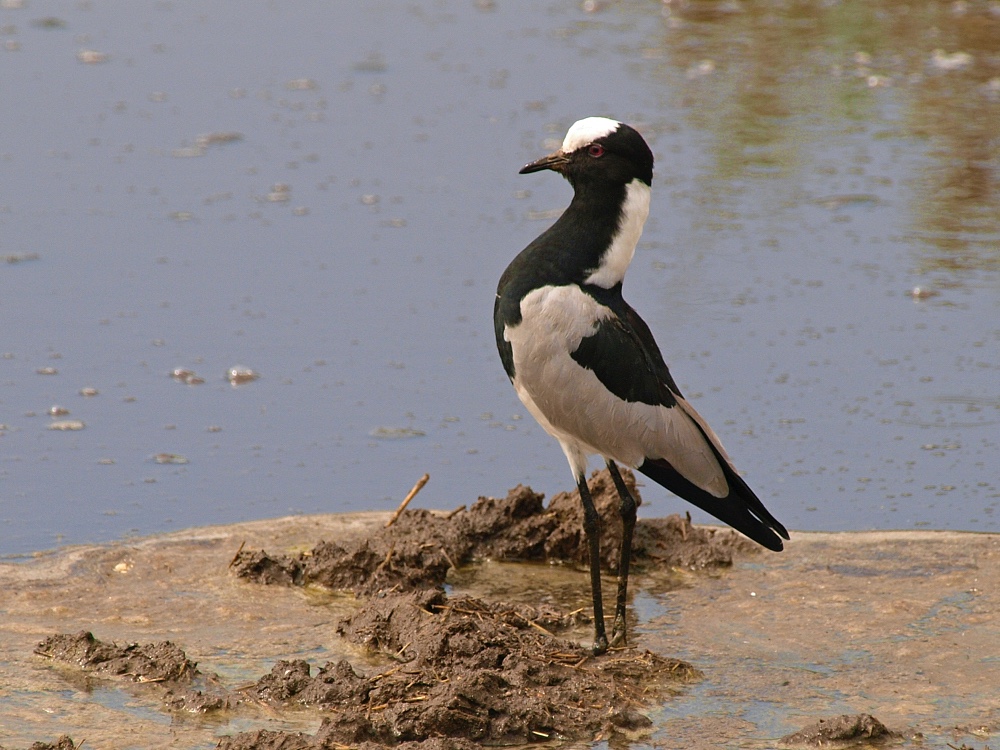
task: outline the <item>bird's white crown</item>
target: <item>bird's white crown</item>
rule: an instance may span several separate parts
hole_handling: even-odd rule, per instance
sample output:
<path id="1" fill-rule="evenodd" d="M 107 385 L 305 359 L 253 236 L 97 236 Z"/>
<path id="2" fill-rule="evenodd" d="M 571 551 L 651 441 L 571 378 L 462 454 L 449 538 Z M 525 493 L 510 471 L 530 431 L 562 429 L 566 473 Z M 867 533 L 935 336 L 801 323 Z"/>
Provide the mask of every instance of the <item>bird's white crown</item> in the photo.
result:
<path id="1" fill-rule="evenodd" d="M 564 153 L 570 153 L 599 139 L 607 136 L 616 131 L 620 125 L 618 121 L 602 117 L 588 117 L 575 122 L 568 131 L 563 142 L 561 149 Z"/>

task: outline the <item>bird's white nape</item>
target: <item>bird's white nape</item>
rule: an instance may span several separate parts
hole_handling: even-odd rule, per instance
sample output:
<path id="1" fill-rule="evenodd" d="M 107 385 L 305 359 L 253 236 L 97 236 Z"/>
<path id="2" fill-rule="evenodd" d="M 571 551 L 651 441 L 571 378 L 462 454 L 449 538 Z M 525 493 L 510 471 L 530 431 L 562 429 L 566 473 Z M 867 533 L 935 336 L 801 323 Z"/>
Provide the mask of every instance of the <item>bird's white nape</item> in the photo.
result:
<path id="1" fill-rule="evenodd" d="M 599 266 L 590 273 L 584 282 L 609 289 L 621 282 L 633 258 L 636 246 L 641 236 L 645 222 L 649 213 L 651 193 L 651 188 L 639 179 L 634 179 L 626 188 L 625 200 L 622 205 L 618 228 L 612 238 L 612 242 L 601 258 Z"/>
<path id="2" fill-rule="evenodd" d="M 562 152 L 568 154 L 599 139 L 607 136 L 616 131 L 621 123 L 612 119 L 601 117 L 588 117 L 575 122 L 568 131 L 565 137 L 561 148 Z"/>

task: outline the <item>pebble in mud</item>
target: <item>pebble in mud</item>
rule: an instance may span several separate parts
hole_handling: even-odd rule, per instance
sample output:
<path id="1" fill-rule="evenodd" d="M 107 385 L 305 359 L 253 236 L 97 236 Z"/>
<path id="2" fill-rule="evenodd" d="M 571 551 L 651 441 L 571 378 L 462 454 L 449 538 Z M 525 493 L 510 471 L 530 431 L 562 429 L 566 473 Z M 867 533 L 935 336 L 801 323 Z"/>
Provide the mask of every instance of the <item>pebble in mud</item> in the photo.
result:
<path id="1" fill-rule="evenodd" d="M 180 382 L 190 385 L 199 385 L 204 383 L 205 381 L 203 377 L 199 376 L 193 371 L 186 368 L 175 368 L 170 374 L 172 378 Z"/>
<path id="2" fill-rule="evenodd" d="M 234 386 L 245 384 L 253 381 L 259 379 L 260 374 L 249 368 L 241 366 L 235 366 L 228 369 L 226 375 L 227 380 Z"/>

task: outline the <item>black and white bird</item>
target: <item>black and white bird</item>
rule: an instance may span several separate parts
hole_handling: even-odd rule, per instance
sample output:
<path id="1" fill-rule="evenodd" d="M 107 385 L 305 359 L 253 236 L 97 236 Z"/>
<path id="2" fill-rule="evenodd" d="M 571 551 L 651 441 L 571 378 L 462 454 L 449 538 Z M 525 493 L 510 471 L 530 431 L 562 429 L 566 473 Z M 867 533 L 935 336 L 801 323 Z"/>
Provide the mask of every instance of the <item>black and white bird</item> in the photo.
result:
<path id="1" fill-rule="evenodd" d="M 620 498 L 623 535 L 611 647 L 626 642 L 626 593 L 636 505 L 615 464 L 628 465 L 772 551 L 780 551 L 789 534 L 740 477 L 716 434 L 680 393 L 645 322 L 622 298 L 622 283 L 648 215 L 654 157 L 641 135 L 628 125 L 603 117 L 589 117 L 572 125 L 559 150 L 521 168 L 521 174 L 551 169 L 563 175 L 574 188 L 573 200 L 558 220 L 515 257 L 499 280 L 494 313 L 496 340 L 502 362 L 519 398 L 542 427 L 560 442 L 579 488 L 588 543 L 595 626 L 594 653 L 601 654 L 608 649 L 601 594 L 599 519 L 586 482 L 587 458 L 595 453 L 604 457 Z"/>

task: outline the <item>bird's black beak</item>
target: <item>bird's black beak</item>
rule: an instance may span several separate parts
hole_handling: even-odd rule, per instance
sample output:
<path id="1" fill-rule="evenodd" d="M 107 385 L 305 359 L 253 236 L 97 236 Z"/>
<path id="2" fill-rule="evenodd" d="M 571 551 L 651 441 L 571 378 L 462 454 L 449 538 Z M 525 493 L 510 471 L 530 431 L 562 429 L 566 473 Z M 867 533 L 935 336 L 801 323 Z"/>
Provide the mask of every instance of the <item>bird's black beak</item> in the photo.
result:
<path id="1" fill-rule="evenodd" d="M 558 172 L 562 172 L 563 167 L 569 163 L 569 157 L 560 150 L 541 158 L 526 165 L 519 170 L 519 174 L 527 174 L 548 169 Z"/>

